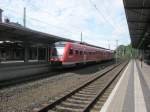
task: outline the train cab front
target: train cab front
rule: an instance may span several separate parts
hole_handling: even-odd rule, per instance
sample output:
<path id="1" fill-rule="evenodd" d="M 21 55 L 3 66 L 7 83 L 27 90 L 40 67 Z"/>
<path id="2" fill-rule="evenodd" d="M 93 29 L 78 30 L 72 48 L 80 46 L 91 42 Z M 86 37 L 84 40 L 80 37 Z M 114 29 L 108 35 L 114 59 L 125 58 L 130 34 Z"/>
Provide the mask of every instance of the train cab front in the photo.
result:
<path id="1" fill-rule="evenodd" d="M 50 64 L 52 68 L 61 68 L 62 66 L 63 57 L 64 51 L 64 45 L 62 44 L 55 44 L 55 46 L 51 47 L 49 53 L 49 57 L 50 55 L 49 60 Z"/>

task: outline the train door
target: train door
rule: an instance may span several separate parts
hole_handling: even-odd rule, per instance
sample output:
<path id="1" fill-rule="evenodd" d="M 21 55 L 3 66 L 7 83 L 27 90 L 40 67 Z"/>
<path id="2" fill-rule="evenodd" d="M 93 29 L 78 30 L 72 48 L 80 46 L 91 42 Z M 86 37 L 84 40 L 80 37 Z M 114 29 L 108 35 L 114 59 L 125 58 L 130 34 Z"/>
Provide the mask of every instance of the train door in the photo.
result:
<path id="1" fill-rule="evenodd" d="M 84 46 L 83 50 L 84 48 L 83 53 L 83 61 L 85 65 L 86 63 L 87 57 L 86 53 L 87 55 L 86 50 Z"/>

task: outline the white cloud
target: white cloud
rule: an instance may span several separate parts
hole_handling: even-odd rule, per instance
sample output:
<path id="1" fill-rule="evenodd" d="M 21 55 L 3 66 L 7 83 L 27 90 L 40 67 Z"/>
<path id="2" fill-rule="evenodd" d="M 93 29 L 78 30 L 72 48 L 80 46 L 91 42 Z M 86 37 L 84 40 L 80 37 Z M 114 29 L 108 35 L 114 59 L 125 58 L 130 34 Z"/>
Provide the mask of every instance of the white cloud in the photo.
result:
<path id="1" fill-rule="evenodd" d="M 10 18 L 14 18 L 11 20 L 22 22 L 23 11 L 23 7 L 26 7 L 27 11 L 27 26 L 36 30 L 38 30 L 52 34 L 76 40 L 80 40 L 80 32 L 82 31 L 83 33 L 84 41 L 88 42 L 92 44 L 98 45 L 103 47 L 107 47 L 106 41 L 109 40 L 110 42 L 114 42 L 117 39 L 121 41 L 126 44 L 129 43 L 129 38 L 127 26 L 124 13 L 122 1 L 120 0 L 92 0 L 92 4 L 89 0 L 44 0 L 40 1 L 34 0 L 0 0 L 0 7 L 4 9 L 5 11 L 4 15 L 9 15 Z M 98 8 L 99 12 L 95 9 L 94 4 Z M 126 37 L 127 39 L 126 40 L 122 39 L 122 38 Z"/>

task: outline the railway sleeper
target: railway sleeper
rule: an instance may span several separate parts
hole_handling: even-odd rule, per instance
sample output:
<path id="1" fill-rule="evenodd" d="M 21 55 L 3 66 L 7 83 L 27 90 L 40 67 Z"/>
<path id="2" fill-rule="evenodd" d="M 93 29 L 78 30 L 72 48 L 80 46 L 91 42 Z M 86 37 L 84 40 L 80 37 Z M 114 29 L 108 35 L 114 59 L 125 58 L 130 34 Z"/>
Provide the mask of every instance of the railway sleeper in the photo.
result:
<path id="1" fill-rule="evenodd" d="M 97 91 L 98 88 L 87 88 L 89 87 L 85 88 L 84 87 L 83 91 L 86 90 L 88 90 L 92 92 L 95 91 Z"/>
<path id="2" fill-rule="evenodd" d="M 95 91 L 94 93 L 92 92 L 83 91 L 80 91 L 77 93 L 81 94 L 94 95 L 96 95 Z"/>
<path id="3" fill-rule="evenodd" d="M 89 93 L 93 94 L 96 93 L 96 89 L 94 92 L 94 90 L 90 90 L 84 89 L 86 90 L 82 90 L 85 94 L 86 92 Z"/>
<path id="4" fill-rule="evenodd" d="M 102 85 L 91 85 L 93 86 L 89 86 L 86 88 L 92 88 L 90 89 L 95 88 L 96 89 L 100 87 Z"/>
<path id="5" fill-rule="evenodd" d="M 85 94 L 79 93 L 74 94 L 77 96 L 84 97 L 95 97 L 97 95 L 95 94 L 91 94 L 83 93 Z"/>
<path id="6" fill-rule="evenodd" d="M 57 105 L 59 106 L 56 106 L 54 110 L 56 110 L 56 112 L 82 112 L 82 109 L 69 107 L 64 107 L 61 105 Z"/>
<path id="7" fill-rule="evenodd" d="M 81 97 L 73 95 L 73 96 L 70 97 L 77 100 L 82 100 L 91 101 L 93 97 L 89 98 L 91 97 Z"/>
<path id="8" fill-rule="evenodd" d="M 65 101 L 72 103 L 84 104 L 88 104 L 89 102 L 90 101 L 82 100 L 78 100 L 70 98 Z"/>
<path id="9" fill-rule="evenodd" d="M 66 102 L 61 102 L 63 103 L 59 104 L 65 107 L 80 108 L 83 108 L 87 105 L 85 103 L 81 103 L 79 104 L 71 102 L 64 101 Z"/>

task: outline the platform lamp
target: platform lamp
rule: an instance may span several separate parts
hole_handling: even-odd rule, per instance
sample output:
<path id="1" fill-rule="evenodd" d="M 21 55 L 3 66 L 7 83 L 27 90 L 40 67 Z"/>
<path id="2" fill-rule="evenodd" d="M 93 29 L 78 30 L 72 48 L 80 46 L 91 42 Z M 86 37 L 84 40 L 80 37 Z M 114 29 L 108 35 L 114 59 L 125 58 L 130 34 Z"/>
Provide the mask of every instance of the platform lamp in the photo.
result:
<path id="1" fill-rule="evenodd" d="M 118 40 L 116 40 L 116 65 L 118 61 L 118 59 L 117 61 L 118 55 Z"/>
<path id="2" fill-rule="evenodd" d="M 82 31 L 81 34 L 81 44 L 83 42 L 82 37 Z"/>
<path id="3" fill-rule="evenodd" d="M 23 24 L 25 28 L 26 26 L 26 7 L 24 7 L 23 12 Z"/>
<path id="4" fill-rule="evenodd" d="M 0 10 L 0 24 L 2 21 L 2 14 L 3 10 L 1 8 Z"/>

